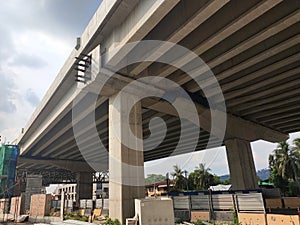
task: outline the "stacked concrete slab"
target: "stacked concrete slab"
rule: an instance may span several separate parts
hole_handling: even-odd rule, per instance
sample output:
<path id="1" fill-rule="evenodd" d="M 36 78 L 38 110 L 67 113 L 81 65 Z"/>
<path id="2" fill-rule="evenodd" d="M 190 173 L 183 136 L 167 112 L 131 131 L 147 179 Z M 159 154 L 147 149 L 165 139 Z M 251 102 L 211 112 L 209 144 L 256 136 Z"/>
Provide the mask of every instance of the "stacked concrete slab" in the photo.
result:
<path id="1" fill-rule="evenodd" d="M 175 196 L 173 197 L 174 215 L 176 220 L 178 219 L 182 219 L 185 221 L 189 221 L 190 219 L 191 212 L 190 211 L 190 196 Z"/>
<path id="2" fill-rule="evenodd" d="M 12 197 L 11 199 L 10 210 L 10 214 L 17 216 L 18 216 L 25 213 L 25 195 L 23 192 L 20 196 L 16 197 Z"/>
<path id="3" fill-rule="evenodd" d="M 31 196 L 30 215 L 34 217 L 39 216 L 48 216 L 50 215 L 51 201 L 51 195 L 49 194 L 35 194 Z"/>
<path id="4" fill-rule="evenodd" d="M 9 207 L 8 209 L 9 205 L 9 199 L 0 199 L 0 213 L 5 213 L 9 211 Z"/>
<path id="5" fill-rule="evenodd" d="M 191 195 L 191 222 L 196 222 L 197 220 L 206 221 L 210 220 L 211 215 L 210 214 L 210 200 L 209 195 L 202 193 L 197 194 L 199 195 Z"/>
<path id="6" fill-rule="evenodd" d="M 25 200 L 25 210 L 29 210 L 30 209 L 31 199 L 31 195 L 36 194 L 41 194 L 42 190 L 42 176 L 40 175 L 28 175 L 26 179 L 26 183 Z"/>

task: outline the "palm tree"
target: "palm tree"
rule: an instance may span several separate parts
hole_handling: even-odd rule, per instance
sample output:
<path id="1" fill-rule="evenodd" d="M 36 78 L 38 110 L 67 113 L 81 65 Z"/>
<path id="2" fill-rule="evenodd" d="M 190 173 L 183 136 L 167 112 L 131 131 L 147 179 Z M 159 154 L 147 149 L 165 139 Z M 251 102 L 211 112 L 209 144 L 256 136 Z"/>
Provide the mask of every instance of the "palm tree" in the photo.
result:
<path id="1" fill-rule="evenodd" d="M 194 188 L 194 189 L 199 190 L 207 190 L 209 186 L 214 184 L 214 176 L 209 172 L 210 170 L 210 168 L 206 168 L 204 164 L 201 163 L 190 175 L 189 178 L 190 182 Z"/>
<path id="2" fill-rule="evenodd" d="M 294 182 L 298 183 L 298 189 L 299 187 L 299 180 L 298 180 L 300 168 L 299 165 L 300 156 L 299 150 L 300 152 L 300 140 L 294 140 L 295 147 L 290 147 L 286 141 L 279 143 L 277 147 L 269 157 L 269 164 L 271 171 L 271 179 L 274 183 L 274 184 L 280 188 L 284 194 L 286 193 L 289 180 L 293 180 Z"/>
<path id="3" fill-rule="evenodd" d="M 184 188 L 185 182 L 186 184 L 185 180 L 184 175 L 183 177 L 184 172 L 178 165 L 175 165 L 173 166 L 174 170 L 175 171 L 170 174 L 174 177 L 175 184 L 175 188 L 179 190 L 183 190 Z"/>
<path id="4" fill-rule="evenodd" d="M 289 144 L 286 142 L 282 142 L 279 144 L 277 149 L 275 149 L 275 155 L 278 168 L 280 173 L 283 178 L 292 179 L 295 181 L 299 171 L 299 168 L 297 164 L 299 164 L 299 152 L 300 148 L 297 147 L 297 144 L 300 144 L 300 140 L 296 141 L 297 140 L 294 140 L 294 144 L 296 142 L 296 147 L 294 147 L 290 148 Z"/>
<path id="5" fill-rule="evenodd" d="M 296 138 L 298 139 L 293 140 L 294 147 L 292 148 L 291 159 L 293 161 L 292 166 L 294 176 L 293 178 L 295 181 L 298 187 L 299 192 L 300 194 L 300 138 Z"/>

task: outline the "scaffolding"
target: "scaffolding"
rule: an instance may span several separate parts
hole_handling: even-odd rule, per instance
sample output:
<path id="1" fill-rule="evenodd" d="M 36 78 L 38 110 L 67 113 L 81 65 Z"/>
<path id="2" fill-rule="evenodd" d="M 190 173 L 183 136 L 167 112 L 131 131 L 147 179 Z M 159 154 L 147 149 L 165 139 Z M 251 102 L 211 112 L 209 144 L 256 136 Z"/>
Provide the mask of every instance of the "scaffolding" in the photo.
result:
<path id="1" fill-rule="evenodd" d="M 14 145 L 2 145 L 0 149 L 0 198 L 10 198 L 13 194 L 15 182 L 16 167 L 19 150 L 18 146 Z"/>

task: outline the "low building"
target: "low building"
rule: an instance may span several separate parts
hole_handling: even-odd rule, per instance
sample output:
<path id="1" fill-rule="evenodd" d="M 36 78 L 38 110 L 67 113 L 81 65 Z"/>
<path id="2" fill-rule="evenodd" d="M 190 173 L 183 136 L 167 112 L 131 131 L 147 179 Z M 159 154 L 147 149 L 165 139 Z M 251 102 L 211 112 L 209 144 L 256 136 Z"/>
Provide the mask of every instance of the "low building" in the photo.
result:
<path id="1" fill-rule="evenodd" d="M 167 195 L 168 191 L 168 186 L 166 180 L 162 181 L 161 181 L 146 185 L 145 186 L 146 192 L 146 196 L 150 197 L 152 196 L 156 196 Z M 169 189 L 169 190 L 173 188 L 174 186 L 174 180 L 170 180 Z"/>
<path id="2" fill-rule="evenodd" d="M 57 199 L 60 199 L 60 197 L 63 190 L 66 196 L 66 199 L 76 201 L 76 188 L 77 184 L 59 184 L 56 189 L 54 193 Z M 109 190 L 109 184 L 107 183 L 94 183 L 93 186 L 93 199 L 96 199 L 101 197 L 106 198 L 108 198 Z"/>

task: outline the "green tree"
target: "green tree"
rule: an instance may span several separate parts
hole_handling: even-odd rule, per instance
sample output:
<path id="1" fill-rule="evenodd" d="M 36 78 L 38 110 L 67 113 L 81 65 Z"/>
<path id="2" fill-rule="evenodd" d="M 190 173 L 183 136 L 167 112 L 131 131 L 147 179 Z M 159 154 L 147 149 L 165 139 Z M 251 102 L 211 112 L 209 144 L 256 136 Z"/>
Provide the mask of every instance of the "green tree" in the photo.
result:
<path id="1" fill-rule="evenodd" d="M 295 146 L 291 147 L 286 141 L 279 143 L 276 149 L 274 149 L 273 154 L 270 154 L 269 159 L 269 165 L 271 172 L 270 180 L 274 183 L 274 186 L 280 188 L 283 194 L 286 195 L 289 190 L 289 183 L 292 182 L 299 183 L 299 173 L 300 169 L 299 164 L 300 157 L 299 156 L 299 149 L 300 141 L 296 139 L 294 142 Z M 299 192 L 300 190 L 299 186 L 298 184 Z"/>
<path id="2" fill-rule="evenodd" d="M 220 181 L 217 177 L 210 173 L 210 168 L 206 168 L 204 164 L 201 163 L 191 174 L 190 172 L 189 179 L 188 177 L 190 187 L 194 189 L 195 190 L 206 190 L 210 187 L 208 186 L 214 185 Z"/>
<path id="3" fill-rule="evenodd" d="M 160 174 L 149 174 L 148 174 L 146 179 L 145 177 L 145 183 L 148 184 L 152 184 L 156 182 L 164 181 L 166 178 L 166 177 Z"/>
<path id="4" fill-rule="evenodd" d="M 174 165 L 173 168 L 174 168 L 174 172 L 171 173 L 171 176 L 173 176 L 175 184 L 175 189 L 179 191 L 180 191 L 184 190 L 184 186 L 185 188 L 187 181 L 186 183 L 186 178 L 183 176 L 184 172 L 178 165 Z"/>
<path id="5" fill-rule="evenodd" d="M 298 138 L 293 141 L 294 146 L 292 148 L 292 158 L 293 164 L 292 162 L 293 178 L 294 180 L 299 192 L 298 192 L 300 195 L 300 138 Z"/>

